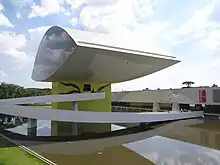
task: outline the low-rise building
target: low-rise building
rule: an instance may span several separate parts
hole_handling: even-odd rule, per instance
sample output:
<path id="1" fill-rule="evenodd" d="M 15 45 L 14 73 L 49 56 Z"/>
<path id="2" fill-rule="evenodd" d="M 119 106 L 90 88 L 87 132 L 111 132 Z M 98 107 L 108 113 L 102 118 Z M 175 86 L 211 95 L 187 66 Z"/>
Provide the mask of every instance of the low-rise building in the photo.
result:
<path id="1" fill-rule="evenodd" d="M 169 89 L 147 90 L 139 91 L 135 91 L 113 92 L 112 95 L 112 107 L 113 111 L 154 111 L 175 110 L 182 110 L 187 109 L 196 110 L 200 110 L 202 109 L 209 112 L 215 112 L 219 109 L 220 112 L 220 87 L 189 87 L 191 88 Z"/>

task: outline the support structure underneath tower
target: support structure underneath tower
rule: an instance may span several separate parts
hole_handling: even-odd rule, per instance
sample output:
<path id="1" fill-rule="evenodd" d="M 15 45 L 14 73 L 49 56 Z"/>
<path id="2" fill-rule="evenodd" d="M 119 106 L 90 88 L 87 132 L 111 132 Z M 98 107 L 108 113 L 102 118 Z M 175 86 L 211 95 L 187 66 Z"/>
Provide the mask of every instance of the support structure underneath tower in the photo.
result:
<path id="1" fill-rule="evenodd" d="M 102 132 L 106 132 L 111 131 L 111 125 L 109 124 L 79 123 L 81 124 L 66 122 L 51 121 L 51 135 L 54 136 L 58 136 L 77 135 L 87 133 Z M 52 108 L 55 109 L 76 110 L 84 110 L 102 112 L 111 112 L 111 85 L 105 87 L 101 92 L 105 92 L 105 99 L 101 100 L 82 101 L 76 102 L 78 103 L 68 102 L 64 102 L 52 103 Z M 88 92 L 95 91 L 102 86 L 104 86 L 109 83 L 89 82 L 67 81 L 69 82 L 64 82 L 67 84 L 74 84 L 78 86 L 80 90 L 80 92 Z M 71 91 L 76 88 L 74 88 L 71 86 L 64 85 L 64 83 L 59 82 L 53 82 L 52 85 L 52 94 L 56 95 Z"/>

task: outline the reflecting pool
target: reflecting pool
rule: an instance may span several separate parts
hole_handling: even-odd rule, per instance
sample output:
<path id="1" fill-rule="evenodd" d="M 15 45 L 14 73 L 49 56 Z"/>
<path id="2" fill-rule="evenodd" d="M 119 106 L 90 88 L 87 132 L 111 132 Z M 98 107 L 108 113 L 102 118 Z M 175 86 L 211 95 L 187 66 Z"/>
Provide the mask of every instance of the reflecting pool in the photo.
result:
<path id="1" fill-rule="evenodd" d="M 110 165 L 118 164 L 125 165 L 133 165 L 140 164 L 149 165 L 153 164 L 162 165 L 201 165 L 205 164 L 210 165 L 220 165 L 220 120 L 207 120 L 199 119 L 200 123 L 188 126 L 175 127 L 175 125 L 165 126 L 161 127 L 159 131 L 155 131 L 156 129 L 144 132 L 116 137 L 99 139 L 88 140 L 69 142 L 42 143 L 31 145 L 29 147 L 52 161 L 60 165 L 92 165 L 96 164 L 97 165 L 101 164 Z M 38 120 L 38 130 L 37 132 L 38 136 L 50 136 L 50 121 Z M 27 135 L 27 125 L 25 124 L 9 130 Z M 112 126 L 112 130 L 124 128 L 113 124 Z"/>

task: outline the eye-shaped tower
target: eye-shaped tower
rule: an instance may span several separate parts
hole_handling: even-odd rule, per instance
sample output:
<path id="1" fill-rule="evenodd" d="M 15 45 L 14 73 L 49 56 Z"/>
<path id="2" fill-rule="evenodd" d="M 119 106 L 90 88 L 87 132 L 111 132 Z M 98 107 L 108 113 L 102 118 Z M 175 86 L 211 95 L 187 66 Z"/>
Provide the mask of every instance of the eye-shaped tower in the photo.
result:
<path id="1" fill-rule="evenodd" d="M 111 112 L 111 84 L 121 82 L 127 81 L 142 77 L 163 69 L 180 62 L 173 57 L 144 51 L 144 48 L 141 50 L 132 49 L 132 40 L 130 41 L 113 38 L 108 35 L 94 33 L 74 30 L 67 30 L 53 25 L 45 34 L 40 44 L 37 54 L 32 74 L 32 79 L 36 81 L 45 82 L 52 82 L 52 94 L 70 93 L 93 92 L 105 91 L 105 99 L 101 100 L 88 101 L 78 102 L 78 109 L 85 109 L 90 111 Z M 80 124 L 80 127 L 83 132 L 100 132 L 110 130 L 110 124 Z M 71 130 L 72 130 L 72 125 L 67 123 L 52 122 L 52 134 L 62 135 Z M 72 110 L 72 102 L 62 102 L 58 103 L 53 103 L 53 108 L 60 109 Z"/>

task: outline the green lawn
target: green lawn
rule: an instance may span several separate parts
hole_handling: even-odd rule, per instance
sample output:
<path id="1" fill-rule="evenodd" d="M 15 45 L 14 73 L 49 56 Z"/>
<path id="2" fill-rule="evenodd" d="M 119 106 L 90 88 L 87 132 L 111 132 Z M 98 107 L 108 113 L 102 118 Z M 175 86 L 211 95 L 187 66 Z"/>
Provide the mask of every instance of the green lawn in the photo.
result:
<path id="1" fill-rule="evenodd" d="M 0 137 L 0 165 L 44 165 L 46 164 L 42 162 L 36 158 L 29 154 L 24 151 L 18 147 L 7 141 Z"/>

